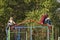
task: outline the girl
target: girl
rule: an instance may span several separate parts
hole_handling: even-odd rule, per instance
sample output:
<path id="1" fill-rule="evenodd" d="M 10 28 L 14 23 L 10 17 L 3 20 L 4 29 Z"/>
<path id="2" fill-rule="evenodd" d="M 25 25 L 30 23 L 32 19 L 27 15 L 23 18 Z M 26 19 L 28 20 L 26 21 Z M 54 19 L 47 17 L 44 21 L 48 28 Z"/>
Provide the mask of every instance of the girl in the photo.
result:
<path id="1" fill-rule="evenodd" d="M 13 28 L 13 25 L 17 24 L 13 21 L 13 17 L 10 17 L 9 21 L 8 19 L 7 28 L 6 27 L 7 31 L 9 27 Z"/>
<path id="2" fill-rule="evenodd" d="M 16 24 L 13 19 L 13 17 L 10 17 L 9 22 L 8 20 L 8 25 L 10 26 L 14 26 L 12 25 Z"/>

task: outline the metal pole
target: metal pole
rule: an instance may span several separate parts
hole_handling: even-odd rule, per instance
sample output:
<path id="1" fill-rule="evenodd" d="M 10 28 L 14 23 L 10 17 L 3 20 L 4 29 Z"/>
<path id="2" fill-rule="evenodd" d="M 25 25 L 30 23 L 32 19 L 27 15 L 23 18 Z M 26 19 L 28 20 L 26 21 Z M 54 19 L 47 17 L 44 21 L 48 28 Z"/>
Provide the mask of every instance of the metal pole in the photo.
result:
<path id="1" fill-rule="evenodd" d="M 27 31 L 26 33 L 26 40 L 27 40 Z"/>
<path id="2" fill-rule="evenodd" d="M 32 26 L 30 29 L 30 40 L 32 40 Z"/>
<path id="3" fill-rule="evenodd" d="M 17 40 L 21 40 L 20 35 L 20 29 L 18 29 L 18 33 Z"/>
<path id="4" fill-rule="evenodd" d="M 8 40 L 8 31 L 6 26 L 6 37 L 7 35 L 6 40 Z"/>
<path id="5" fill-rule="evenodd" d="M 54 26 L 52 26 L 52 39 L 50 40 L 54 40 Z"/>
<path id="6" fill-rule="evenodd" d="M 47 40 L 49 40 L 49 28 L 47 26 Z"/>
<path id="7" fill-rule="evenodd" d="M 7 31 L 7 40 L 10 40 L 10 26 L 9 29 Z"/>

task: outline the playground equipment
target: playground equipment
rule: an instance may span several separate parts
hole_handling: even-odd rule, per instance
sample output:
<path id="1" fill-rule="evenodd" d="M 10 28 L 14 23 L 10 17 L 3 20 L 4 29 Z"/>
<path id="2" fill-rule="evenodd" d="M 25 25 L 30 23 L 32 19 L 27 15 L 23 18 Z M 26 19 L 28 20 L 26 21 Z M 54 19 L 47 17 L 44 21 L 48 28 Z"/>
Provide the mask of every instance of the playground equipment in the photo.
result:
<path id="1" fill-rule="evenodd" d="M 16 28 L 12 31 L 11 31 L 9 26 L 9 29 L 7 31 L 7 36 L 6 40 L 28 40 L 33 40 L 33 35 L 32 37 L 33 33 L 33 29 L 43 29 L 41 28 L 46 29 L 46 33 L 45 36 L 46 34 L 46 39 L 45 40 L 54 40 L 54 38 L 53 34 L 54 36 L 53 29 L 52 27 L 52 32 L 50 36 L 49 32 L 50 34 L 49 28 L 46 26 L 35 26 L 29 27 L 21 26 L 17 26 L 13 28 Z M 28 33 L 26 29 L 29 29 L 29 34 Z M 37 39 L 39 40 L 43 40 L 44 39 Z M 14 35 L 14 37 L 10 37 L 13 35 Z M 28 35 L 29 35 L 29 39 L 28 39 Z M 24 31 L 22 31 L 23 29 Z M 37 38 L 39 38 L 38 36 Z M 24 29 L 25 29 L 26 30 L 24 30 Z M 22 35 L 23 35 L 23 36 L 22 37 Z M 44 35 L 43 34 L 43 36 L 44 36 Z M 50 37 L 51 36 L 51 39 Z"/>

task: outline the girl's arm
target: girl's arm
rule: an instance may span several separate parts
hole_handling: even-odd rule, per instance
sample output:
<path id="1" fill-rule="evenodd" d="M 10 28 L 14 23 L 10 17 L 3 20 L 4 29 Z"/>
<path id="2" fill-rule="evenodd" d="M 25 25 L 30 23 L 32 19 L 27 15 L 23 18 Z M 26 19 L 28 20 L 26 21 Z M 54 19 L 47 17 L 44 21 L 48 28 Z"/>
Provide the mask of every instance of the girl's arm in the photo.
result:
<path id="1" fill-rule="evenodd" d="M 27 22 L 31 22 L 31 20 L 25 20 L 17 24 L 19 25 L 23 24 Z"/>
<path id="2" fill-rule="evenodd" d="M 19 25 L 23 24 L 27 22 L 34 22 L 39 24 L 40 23 L 35 20 L 31 19 L 29 20 L 25 20 L 18 24 Z"/>
<path id="3" fill-rule="evenodd" d="M 13 24 L 17 24 L 14 22 L 13 20 Z"/>
<path id="4" fill-rule="evenodd" d="M 40 24 L 39 21 L 38 21 L 31 19 L 29 20 L 25 20 L 18 24 L 19 25 L 23 24 L 27 22 L 34 22 L 41 25 L 46 26 L 48 25 L 46 24 Z"/>

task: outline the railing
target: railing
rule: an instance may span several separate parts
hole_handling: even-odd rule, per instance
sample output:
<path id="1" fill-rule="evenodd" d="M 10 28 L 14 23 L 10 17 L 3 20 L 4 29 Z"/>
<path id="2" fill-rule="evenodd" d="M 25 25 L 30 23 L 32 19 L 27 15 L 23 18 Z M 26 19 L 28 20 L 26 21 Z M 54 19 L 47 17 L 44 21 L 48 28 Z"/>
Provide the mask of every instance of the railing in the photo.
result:
<path id="1" fill-rule="evenodd" d="M 14 40 L 21 40 L 20 34 L 22 33 L 21 30 L 21 29 L 25 28 L 23 29 L 30 29 L 30 33 L 29 31 L 30 35 L 30 39 L 29 40 L 32 40 L 33 40 L 32 33 L 33 35 L 33 28 L 45 28 L 47 30 L 47 34 L 46 37 L 47 35 L 47 40 L 51 40 L 48 38 L 50 37 L 49 33 L 49 29 L 48 26 L 39 26 L 27 27 L 21 26 L 17 26 L 17 28 L 16 26 L 14 30 L 18 30 L 17 34 L 18 33 L 18 35 L 16 36 L 19 36 L 15 38 L 18 38 Z M 11 34 L 10 33 L 14 33 L 16 32 L 11 32 L 10 29 L 10 28 L 6 31 L 8 32 L 7 35 L 7 40 L 8 40 L 12 39 L 10 37 Z M 27 40 L 27 35 L 27 31 L 26 34 L 26 40 Z"/>

